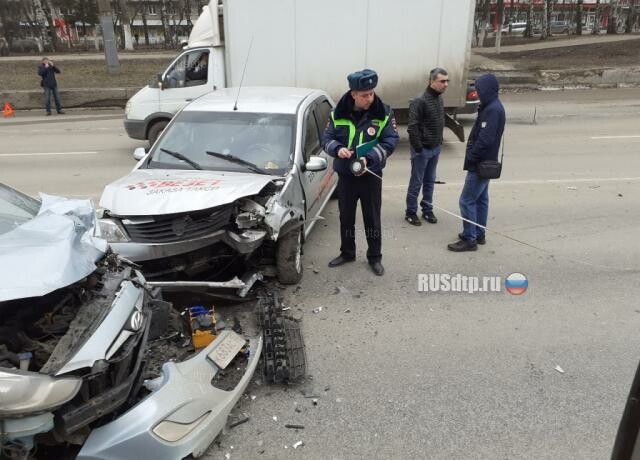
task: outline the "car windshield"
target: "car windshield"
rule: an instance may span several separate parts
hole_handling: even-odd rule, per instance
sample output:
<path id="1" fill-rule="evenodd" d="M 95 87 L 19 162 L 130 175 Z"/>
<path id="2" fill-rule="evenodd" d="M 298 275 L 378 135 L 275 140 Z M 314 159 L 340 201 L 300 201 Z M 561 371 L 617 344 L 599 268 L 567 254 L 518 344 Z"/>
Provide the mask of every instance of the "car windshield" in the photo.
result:
<path id="1" fill-rule="evenodd" d="M 0 183 L 0 234 L 6 233 L 31 219 L 37 215 L 40 205 L 38 201 L 23 194 Z"/>
<path id="2" fill-rule="evenodd" d="M 153 169 L 192 169 L 194 163 L 206 170 L 247 172 L 252 171 L 251 164 L 268 174 L 282 175 L 289 171 L 294 155 L 293 151 L 295 128 L 295 115 L 255 113 L 187 111 L 180 113 L 164 132 L 150 154 L 146 167 Z M 167 152 L 178 152 L 192 162 L 191 164 Z M 234 157 L 243 161 L 231 161 Z"/>

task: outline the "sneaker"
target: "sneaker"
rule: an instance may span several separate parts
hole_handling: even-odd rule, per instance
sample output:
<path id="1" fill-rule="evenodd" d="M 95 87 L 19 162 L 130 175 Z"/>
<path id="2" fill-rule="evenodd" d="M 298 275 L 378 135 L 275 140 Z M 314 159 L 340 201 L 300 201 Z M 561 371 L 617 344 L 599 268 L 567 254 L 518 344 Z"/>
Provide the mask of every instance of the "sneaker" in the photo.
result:
<path id="1" fill-rule="evenodd" d="M 427 212 L 423 213 L 423 217 L 428 223 L 435 224 L 439 221 L 438 220 L 432 211 Z"/>
<path id="2" fill-rule="evenodd" d="M 411 224 L 412 225 L 416 226 L 420 226 L 422 225 L 421 222 L 417 216 L 418 215 L 412 214 L 405 216 L 405 220 Z"/>
<path id="3" fill-rule="evenodd" d="M 58 110 L 57 113 L 60 114 L 64 114 L 66 113 L 62 110 Z"/>
<path id="4" fill-rule="evenodd" d="M 486 242 L 485 235 L 481 235 L 476 238 L 476 243 L 482 245 L 484 245 Z M 459 232 L 458 237 L 459 239 L 463 240 L 463 234 Z"/>
<path id="5" fill-rule="evenodd" d="M 46 116 L 50 116 L 51 114 L 51 112 L 46 112 Z"/>
<path id="6" fill-rule="evenodd" d="M 448 244 L 447 248 L 451 251 L 455 252 L 476 251 L 477 249 L 477 243 L 475 242 L 464 240 L 461 239 L 455 243 Z"/>

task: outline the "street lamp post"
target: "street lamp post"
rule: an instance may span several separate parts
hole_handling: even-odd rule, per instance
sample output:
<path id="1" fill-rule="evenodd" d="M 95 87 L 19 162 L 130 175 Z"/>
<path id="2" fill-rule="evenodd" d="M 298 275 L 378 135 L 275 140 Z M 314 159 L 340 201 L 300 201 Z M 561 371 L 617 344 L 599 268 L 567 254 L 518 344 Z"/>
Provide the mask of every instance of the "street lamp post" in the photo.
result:
<path id="1" fill-rule="evenodd" d="M 103 43 L 108 73 L 119 73 L 120 69 L 113 25 L 111 6 L 109 0 L 98 0 L 98 8 L 100 19 L 100 23 L 103 36 Z"/>

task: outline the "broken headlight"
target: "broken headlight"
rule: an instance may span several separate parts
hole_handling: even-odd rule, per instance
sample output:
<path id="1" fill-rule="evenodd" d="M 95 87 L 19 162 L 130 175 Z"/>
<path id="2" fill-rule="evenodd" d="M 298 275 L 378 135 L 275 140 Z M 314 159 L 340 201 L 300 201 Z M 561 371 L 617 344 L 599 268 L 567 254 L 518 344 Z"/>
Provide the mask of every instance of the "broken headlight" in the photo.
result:
<path id="1" fill-rule="evenodd" d="M 238 201 L 238 209 L 239 211 L 236 218 L 236 224 L 239 229 L 246 229 L 258 226 L 264 219 L 266 212 L 265 208 L 251 199 L 244 198 Z"/>
<path id="2" fill-rule="evenodd" d="M 32 372 L 17 370 L 0 369 L 0 393 L 2 401 L 0 408 L 0 417 L 4 416 L 21 415 L 49 410 L 60 406 L 72 399 L 80 389 L 82 382 L 81 378 L 56 378 Z"/>
<path id="3" fill-rule="evenodd" d="M 99 225 L 101 237 L 111 243 L 128 242 L 129 240 L 125 233 L 118 223 L 111 219 L 104 218 L 99 220 Z"/>

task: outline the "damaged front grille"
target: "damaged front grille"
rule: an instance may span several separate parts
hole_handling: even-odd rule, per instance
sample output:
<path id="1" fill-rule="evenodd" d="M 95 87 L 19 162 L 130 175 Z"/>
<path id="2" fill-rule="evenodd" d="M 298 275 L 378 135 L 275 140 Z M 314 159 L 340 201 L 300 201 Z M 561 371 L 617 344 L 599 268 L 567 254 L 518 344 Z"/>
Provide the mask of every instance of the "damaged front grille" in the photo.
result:
<path id="1" fill-rule="evenodd" d="M 204 236 L 221 229 L 232 222 L 233 204 L 221 206 L 201 211 L 160 216 L 155 216 L 148 218 L 124 218 L 122 222 L 132 242 L 143 243 L 167 243 L 196 238 Z"/>
<path id="2" fill-rule="evenodd" d="M 0 367 L 11 369 L 19 367 L 24 370 L 54 376 L 72 376 L 82 378 L 82 386 L 74 398 L 55 410 L 55 431 L 59 439 L 74 443 L 84 439 L 81 429 L 107 416 L 106 420 L 119 410 L 125 410 L 129 407 L 126 403 L 135 396 L 142 382 L 144 367 L 144 354 L 150 323 L 150 307 L 144 302 L 142 322 L 136 330 L 127 331 L 130 335 L 109 358 L 103 358 L 100 346 L 91 349 L 94 355 L 87 355 L 79 361 L 95 359 L 91 366 L 74 368 L 73 363 L 70 371 L 64 371 L 64 366 L 73 361 L 76 354 L 81 354 L 89 339 L 113 323 L 107 320 L 119 299 L 128 298 L 122 295 L 125 283 L 135 286 L 130 267 L 120 265 L 113 254 L 97 263 L 97 269 L 90 275 L 74 284 L 41 296 L 0 302 Z M 124 311 L 135 311 L 134 301 L 126 301 Z"/>

